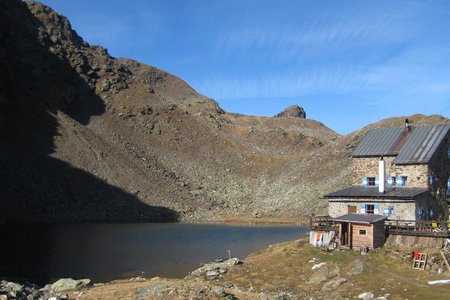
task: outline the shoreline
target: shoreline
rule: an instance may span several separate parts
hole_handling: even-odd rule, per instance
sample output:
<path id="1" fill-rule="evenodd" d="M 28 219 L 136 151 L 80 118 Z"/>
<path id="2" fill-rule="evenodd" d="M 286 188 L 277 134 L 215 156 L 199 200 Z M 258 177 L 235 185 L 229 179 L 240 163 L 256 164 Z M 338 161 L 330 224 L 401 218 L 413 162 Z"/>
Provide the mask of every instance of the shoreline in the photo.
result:
<path id="1" fill-rule="evenodd" d="M 57 292 L 51 291 L 46 294 L 49 298 L 56 295 L 62 299 L 115 299 L 119 298 L 154 299 L 162 298 L 171 299 L 207 298 L 222 299 L 228 295 L 244 299 L 270 299 L 281 296 L 285 299 L 300 299 L 307 298 L 322 299 L 329 297 L 336 299 L 354 298 L 362 294 L 373 295 L 372 299 L 383 299 L 428 298 L 433 299 L 447 291 L 447 284 L 433 285 L 432 290 L 427 283 L 450 278 L 450 273 L 441 268 L 439 259 L 440 255 L 438 250 L 429 248 L 421 248 L 430 255 L 430 266 L 424 271 L 412 270 L 410 261 L 413 247 L 397 247 L 387 246 L 364 254 L 354 250 L 342 250 L 327 252 L 309 245 L 307 237 L 295 240 L 274 244 L 252 253 L 242 260 L 232 259 L 234 263 L 227 265 L 227 261 L 207 263 L 182 279 L 157 277 L 135 277 L 112 280 L 104 283 L 95 283 Z"/>

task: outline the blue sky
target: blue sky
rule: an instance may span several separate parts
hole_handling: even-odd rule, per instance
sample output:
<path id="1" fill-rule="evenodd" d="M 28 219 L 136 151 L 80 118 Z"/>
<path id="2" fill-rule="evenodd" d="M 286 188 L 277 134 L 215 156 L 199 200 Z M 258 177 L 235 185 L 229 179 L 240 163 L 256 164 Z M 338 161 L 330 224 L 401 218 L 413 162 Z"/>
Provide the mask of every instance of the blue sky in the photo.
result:
<path id="1" fill-rule="evenodd" d="M 375 1 L 365 0 L 353 1 L 317 0 L 313 1 L 273 0 L 135 0 L 131 1 L 111 0 L 43 0 L 42 2 L 69 18 L 73 27 L 88 43 L 105 46 L 114 57 L 128 57 L 165 70 L 180 77 L 199 92 L 216 100 L 227 111 L 253 115 L 272 116 L 294 103 L 305 108 L 308 117 L 322 122 L 339 133 L 346 134 L 386 117 L 410 115 L 416 113 L 450 115 L 450 1 Z"/>

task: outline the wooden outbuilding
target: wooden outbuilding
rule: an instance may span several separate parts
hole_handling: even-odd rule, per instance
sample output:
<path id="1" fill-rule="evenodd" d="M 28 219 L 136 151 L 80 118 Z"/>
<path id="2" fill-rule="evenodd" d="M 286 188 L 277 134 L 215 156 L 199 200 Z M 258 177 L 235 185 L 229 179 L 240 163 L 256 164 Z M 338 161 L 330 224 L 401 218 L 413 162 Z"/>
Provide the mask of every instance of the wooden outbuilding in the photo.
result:
<path id="1" fill-rule="evenodd" d="M 385 222 L 386 218 L 385 216 L 370 214 L 347 214 L 334 219 L 335 223 L 338 223 L 339 240 L 340 244 L 348 246 L 351 248 L 362 248 L 366 247 L 370 249 L 378 248 L 383 246 L 385 241 Z"/>

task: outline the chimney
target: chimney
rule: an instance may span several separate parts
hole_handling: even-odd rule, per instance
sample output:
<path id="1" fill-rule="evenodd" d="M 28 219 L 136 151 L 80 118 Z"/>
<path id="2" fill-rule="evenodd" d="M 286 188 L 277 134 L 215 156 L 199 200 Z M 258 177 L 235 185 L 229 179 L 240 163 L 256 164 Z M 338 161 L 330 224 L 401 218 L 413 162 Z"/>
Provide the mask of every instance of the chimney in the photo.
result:
<path id="1" fill-rule="evenodd" d="M 405 129 L 409 131 L 410 129 L 409 119 L 405 119 Z"/>
<path id="2" fill-rule="evenodd" d="M 386 172 L 385 168 L 386 166 L 383 158 L 382 156 L 379 162 L 379 192 L 381 193 L 385 193 L 385 184 Z"/>

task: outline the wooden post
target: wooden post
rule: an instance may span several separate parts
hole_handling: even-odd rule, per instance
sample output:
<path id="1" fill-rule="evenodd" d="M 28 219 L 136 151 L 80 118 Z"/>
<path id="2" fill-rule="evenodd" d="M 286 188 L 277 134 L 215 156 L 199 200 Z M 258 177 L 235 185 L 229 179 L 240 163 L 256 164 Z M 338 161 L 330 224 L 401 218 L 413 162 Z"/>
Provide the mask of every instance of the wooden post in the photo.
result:
<path id="1" fill-rule="evenodd" d="M 447 259 L 446 258 L 442 250 L 440 252 L 442 257 L 443 257 L 445 263 L 447 267 L 448 271 L 450 271 L 450 266 Z"/>

